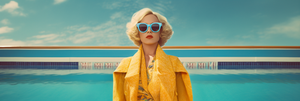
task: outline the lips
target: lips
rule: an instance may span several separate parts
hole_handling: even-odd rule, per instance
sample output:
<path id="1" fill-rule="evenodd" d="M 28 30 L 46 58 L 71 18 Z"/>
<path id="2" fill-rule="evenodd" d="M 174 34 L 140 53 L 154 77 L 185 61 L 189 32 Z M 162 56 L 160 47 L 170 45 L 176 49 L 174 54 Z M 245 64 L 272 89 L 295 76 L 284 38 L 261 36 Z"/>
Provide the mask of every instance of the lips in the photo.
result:
<path id="1" fill-rule="evenodd" d="M 148 35 L 146 38 L 150 39 L 154 37 L 152 35 Z"/>

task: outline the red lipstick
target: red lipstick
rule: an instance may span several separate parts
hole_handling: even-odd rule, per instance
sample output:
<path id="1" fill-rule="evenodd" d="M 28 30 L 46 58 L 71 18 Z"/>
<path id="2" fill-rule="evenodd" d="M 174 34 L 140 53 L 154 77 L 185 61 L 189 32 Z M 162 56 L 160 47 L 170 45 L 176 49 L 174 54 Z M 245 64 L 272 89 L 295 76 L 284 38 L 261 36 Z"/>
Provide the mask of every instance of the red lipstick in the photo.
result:
<path id="1" fill-rule="evenodd" d="M 148 35 L 146 38 L 150 39 L 154 37 L 152 35 Z"/>

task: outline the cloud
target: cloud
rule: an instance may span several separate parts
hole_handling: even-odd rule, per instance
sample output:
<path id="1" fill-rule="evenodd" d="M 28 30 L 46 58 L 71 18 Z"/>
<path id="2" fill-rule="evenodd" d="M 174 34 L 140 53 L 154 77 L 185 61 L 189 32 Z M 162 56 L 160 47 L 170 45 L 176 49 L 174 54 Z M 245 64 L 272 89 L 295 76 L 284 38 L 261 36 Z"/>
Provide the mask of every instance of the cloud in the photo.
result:
<path id="1" fill-rule="evenodd" d="M 44 45 L 49 43 L 53 44 L 54 43 L 64 42 L 63 38 L 58 39 L 60 38 L 57 37 L 62 35 L 50 34 L 48 35 L 39 35 L 31 37 L 31 40 L 22 41 L 18 40 L 16 40 L 8 38 L 0 37 L 0 46 L 30 46 L 37 45 L 41 46 L 39 45 Z"/>
<path id="2" fill-rule="evenodd" d="M 0 38 L 0 46 L 22 46 L 26 45 L 26 43 L 22 41 L 18 41 L 11 39 L 6 39 Z"/>
<path id="3" fill-rule="evenodd" d="M 54 0 L 54 4 L 53 2 L 54 5 L 62 3 L 66 1 L 67 0 Z"/>
<path id="4" fill-rule="evenodd" d="M 67 27 L 67 30 L 64 32 L 71 33 L 68 38 L 65 38 L 69 41 L 70 41 L 75 44 L 86 44 L 91 43 L 94 45 L 114 46 L 125 45 L 133 45 L 133 43 L 129 40 L 127 35 L 126 32 L 126 24 L 130 19 L 130 17 L 126 15 L 124 15 L 124 12 L 117 12 L 113 14 L 110 16 L 111 19 L 101 24 L 95 26 L 81 25 L 76 25 Z"/>
<path id="5" fill-rule="evenodd" d="M 109 18 L 114 19 L 122 17 L 122 12 L 117 12 L 115 13 Z"/>
<path id="6" fill-rule="evenodd" d="M 65 40 L 64 38 L 65 34 L 48 34 L 44 35 L 40 35 L 32 36 L 32 38 L 35 38 L 30 41 L 29 42 L 29 43 L 36 44 L 40 44 L 51 43 L 55 43 L 64 42 Z"/>
<path id="7" fill-rule="evenodd" d="M 249 46 L 258 45 L 265 45 L 263 46 L 270 45 L 272 46 L 277 45 L 283 46 L 290 45 L 295 45 L 299 46 L 300 40 L 299 42 L 300 36 L 300 16 L 296 16 L 284 22 L 273 25 L 264 29 L 265 30 L 259 31 L 252 31 L 247 33 L 249 34 L 241 34 L 234 36 L 227 36 L 221 35 L 219 36 L 215 35 L 215 37 L 206 39 L 206 43 L 212 45 L 226 45 L 226 46 L 230 45 L 235 45 L 239 46 L 241 45 L 246 46 L 251 45 Z"/>
<path id="8" fill-rule="evenodd" d="M 86 26 L 74 25 L 75 26 L 70 26 L 66 28 L 70 30 L 81 31 L 85 31 L 91 29 L 91 27 L 90 26 Z"/>
<path id="9" fill-rule="evenodd" d="M 122 11 L 126 11 L 126 13 L 130 13 L 135 12 L 140 9 L 145 8 L 145 7 L 150 8 L 155 12 L 157 12 L 163 15 L 163 13 L 168 11 L 169 10 L 173 8 L 171 0 L 161 0 L 156 3 L 152 2 L 154 1 L 144 0 L 122 0 L 124 1 L 120 1 L 106 2 L 102 3 L 102 7 L 106 8 L 107 9 L 120 9 Z M 132 6 L 133 5 L 135 6 Z"/>
<path id="10" fill-rule="evenodd" d="M 5 27 L 1 27 L 0 30 L 0 34 L 7 33 L 8 33 L 14 30 L 14 29 L 6 26 Z"/>
<path id="11" fill-rule="evenodd" d="M 7 20 L 9 19 L 4 19 L 0 22 L 5 25 L 9 24 L 11 23 Z"/>
<path id="12" fill-rule="evenodd" d="M 11 14 L 13 15 L 26 16 L 25 14 L 19 11 L 18 12 L 18 8 L 20 8 L 18 5 L 18 3 L 14 1 L 10 1 L 10 2 L 4 5 L 5 6 L 0 6 L 0 12 L 5 11 L 6 11 Z"/>
<path id="13" fill-rule="evenodd" d="M 155 3 L 154 7 L 153 5 L 153 9 L 156 13 L 157 12 L 161 14 L 164 15 L 164 12 L 166 12 L 171 9 L 173 9 L 172 2 L 171 1 L 167 1 L 159 0 L 159 2 L 157 3 Z"/>
<path id="14" fill-rule="evenodd" d="M 47 31 L 41 31 L 38 33 L 45 33 Z"/>
<path id="15" fill-rule="evenodd" d="M 28 40 L 24 41 L 20 41 L 12 40 L 11 41 L 21 42 L 23 43 L 18 45 L 58 45 L 56 44 L 63 45 L 61 44 L 68 45 L 94 45 L 111 46 L 134 45 L 129 39 L 126 33 L 126 23 L 130 20 L 130 16 L 126 16 L 123 12 L 117 12 L 111 15 L 111 19 L 98 25 L 92 25 L 94 26 L 86 25 L 75 25 L 66 27 L 64 31 L 60 32 L 50 33 L 50 31 L 44 31 L 36 32 L 41 35 L 36 35 L 26 38 Z M 5 45 L 11 45 L 9 44 L 2 44 Z M 122 19 L 126 19 L 127 20 L 122 20 Z"/>
<path id="16" fill-rule="evenodd" d="M 107 9 L 114 9 L 119 8 L 127 5 L 124 5 L 124 3 L 120 2 L 113 2 L 111 3 L 103 3 L 103 7 L 105 7 Z"/>
<path id="17" fill-rule="evenodd" d="M 170 23 L 174 23 L 176 20 L 176 23 L 179 23 L 179 19 L 178 21 L 177 18 L 174 16 L 172 16 L 166 20 Z"/>
<path id="18" fill-rule="evenodd" d="M 54 34 L 49 34 L 47 35 L 40 35 L 32 36 L 35 38 L 47 40 L 50 40 L 54 39 L 60 35 Z"/>
<path id="19" fill-rule="evenodd" d="M 89 31 L 81 33 L 77 33 L 74 35 L 69 37 L 68 39 L 74 43 L 76 44 L 80 43 L 84 43 L 87 42 L 92 41 L 92 39 L 96 37 L 96 36 L 95 32 Z"/>
<path id="20" fill-rule="evenodd" d="M 74 34 L 68 37 L 67 39 L 73 43 L 75 44 L 92 43 L 99 43 L 99 45 L 107 45 L 105 46 L 112 45 L 120 45 L 126 43 L 126 39 L 125 42 L 120 39 L 125 38 L 123 37 L 127 38 L 125 28 L 125 24 L 117 25 L 117 23 L 113 21 L 108 21 L 105 23 L 101 24 L 97 26 L 91 27 L 93 26 L 88 26 L 78 27 L 78 25 L 74 26 L 70 26 L 69 28 Z M 80 29 L 86 29 L 84 28 L 89 28 L 89 30 L 81 31 L 83 30 L 77 30 Z M 78 29 L 75 29 L 76 28 Z"/>
<path id="21" fill-rule="evenodd" d="M 96 26 L 92 28 L 92 29 L 96 31 L 97 30 L 103 30 L 107 28 L 112 27 L 114 25 L 116 25 L 116 22 L 111 20 L 109 21 L 107 21 L 107 22 Z"/>
<path id="22" fill-rule="evenodd" d="M 261 32 L 259 32 L 261 38 L 270 38 L 274 36 L 275 35 L 283 35 L 291 38 L 295 38 L 300 39 L 300 16 L 296 16 L 298 17 L 291 18 L 290 20 L 283 23 L 278 24 L 271 26 L 273 27 L 268 28 Z"/>

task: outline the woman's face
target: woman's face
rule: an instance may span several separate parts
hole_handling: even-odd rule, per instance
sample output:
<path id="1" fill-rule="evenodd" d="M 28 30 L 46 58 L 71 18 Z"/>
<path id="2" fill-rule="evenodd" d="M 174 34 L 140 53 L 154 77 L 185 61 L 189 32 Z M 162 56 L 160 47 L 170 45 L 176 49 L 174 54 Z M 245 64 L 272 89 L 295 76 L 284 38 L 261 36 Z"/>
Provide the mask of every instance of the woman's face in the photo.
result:
<path id="1" fill-rule="evenodd" d="M 153 44 L 157 44 L 160 38 L 160 32 L 162 31 L 155 32 L 157 33 L 152 32 L 150 27 L 149 26 L 147 32 L 143 33 L 139 32 L 140 38 L 143 44 L 147 44 L 149 45 Z M 153 24 L 151 23 L 155 22 L 159 22 L 158 18 L 153 14 L 149 14 L 145 16 L 139 23 Z M 151 37 L 152 35 L 152 39 Z"/>

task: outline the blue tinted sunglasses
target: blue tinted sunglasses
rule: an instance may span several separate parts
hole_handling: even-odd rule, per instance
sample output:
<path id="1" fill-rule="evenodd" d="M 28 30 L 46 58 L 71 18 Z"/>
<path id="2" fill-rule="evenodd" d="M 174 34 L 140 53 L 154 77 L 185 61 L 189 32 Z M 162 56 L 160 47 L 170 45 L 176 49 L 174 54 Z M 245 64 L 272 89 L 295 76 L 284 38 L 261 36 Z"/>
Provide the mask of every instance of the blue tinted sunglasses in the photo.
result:
<path id="1" fill-rule="evenodd" d="M 143 33 L 147 32 L 148 28 L 149 27 L 150 27 L 152 32 L 156 33 L 157 32 L 161 29 L 162 23 L 156 22 L 153 23 L 149 25 L 145 23 L 137 23 L 136 25 L 138 29 L 141 33 Z"/>

